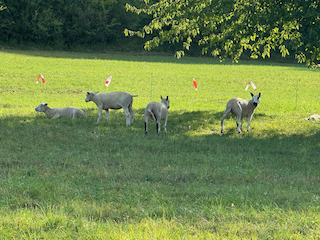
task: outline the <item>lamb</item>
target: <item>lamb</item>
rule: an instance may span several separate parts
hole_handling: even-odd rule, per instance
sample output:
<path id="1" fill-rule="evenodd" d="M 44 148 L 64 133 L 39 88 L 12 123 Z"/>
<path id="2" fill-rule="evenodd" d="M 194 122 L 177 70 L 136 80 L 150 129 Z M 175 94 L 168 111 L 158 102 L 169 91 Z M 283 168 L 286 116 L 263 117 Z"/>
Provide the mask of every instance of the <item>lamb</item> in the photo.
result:
<path id="1" fill-rule="evenodd" d="M 250 129 L 250 123 L 255 109 L 258 105 L 260 102 L 260 98 L 261 94 L 260 92 L 257 96 L 251 93 L 252 99 L 250 100 L 246 100 L 239 98 L 234 98 L 229 100 L 227 104 L 226 109 L 222 117 L 221 122 L 221 133 L 223 133 L 223 123 L 226 117 L 230 112 L 235 116 L 236 116 L 237 129 L 240 134 L 242 132 L 241 131 L 243 123 L 243 118 L 246 117 L 248 118 L 248 122 L 247 131 L 251 130 Z M 239 125 L 241 119 L 241 126 L 239 126 Z"/>
<path id="2" fill-rule="evenodd" d="M 103 110 L 107 111 L 106 112 L 107 121 L 109 122 L 109 109 L 113 109 L 117 110 L 122 108 L 126 116 L 126 125 L 129 126 L 133 123 L 134 117 L 134 112 L 132 107 L 133 97 L 137 97 L 139 95 L 133 95 L 126 92 L 118 92 L 102 93 L 98 95 L 99 91 L 95 92 L 87 92 L 86 98 L 85 100 L 86 102 L 93 101 L 97 106 L 99 110 L 98 112 L 98 116 L 97 123 L 99 123 L 101 117 L 102 111 Z"/>
<path id="3" fill-rule="evenodd" d="M 62 117 L 69 118 L 73 118 L 71 119 L 78 118 L 85 118 L 87 117 L 83 110 L 73 107 L 59 108 L 55 108 L 51 109 L 48 105 L 48 104 L 44 102 L 42 103 L 41 103 L 34 109 L 38 112 L 43 112 L 49 117 L 53 119 L 58 118 L 64 118 Z"/>
<path id="4" fill-rule="evenodd" d="M 307 118 L 304 119 L 306 120 L 319 120 L 320 119 L 320 115 L 316 114 L 314 114 L 312 115 Z"/>
<path id="5" fill-rule="evenodd" d="M 163 120 L 164 120 L 164 132 L 168 131 L 167 130 L 166 128 L 168 116 L 168 110 L 170 106 L 169 103 L 170 102 L 168 96 L 166 98 L 162 98 L 162 95 L 161 97 L 161 102 L 150 102 L 146 107 L 144 116 L 145 120 L 145 134 L 147 134 L 148 120 L 150 117 L 154 120 L 156 121 L 156 126 L 157 132 L 159 135 L 160 129 L 160 121 Z"/>

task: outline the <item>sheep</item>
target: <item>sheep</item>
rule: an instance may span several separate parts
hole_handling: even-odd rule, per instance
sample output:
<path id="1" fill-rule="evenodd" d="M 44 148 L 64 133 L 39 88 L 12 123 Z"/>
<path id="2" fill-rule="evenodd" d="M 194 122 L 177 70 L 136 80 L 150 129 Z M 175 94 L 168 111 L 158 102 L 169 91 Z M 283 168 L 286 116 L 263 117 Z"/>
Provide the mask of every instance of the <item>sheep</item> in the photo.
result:
<path id="1" fill-rule="evenodd" d="M 306 120 L 319 120 L 320 119 L 320 115 L 316 114 L 314 114 L 312 115 L 307 118 L 304 119 Z"/>
<path id="2" fill-rule="evenodd" d="M 73 107 L 59 108 L 55 108 L 51 109 L 48 105 L 47 103 L 43 102 L 44 103 L 40 103 L 35 109 L 35 111 L 39 112 L 43 112 L 49 117 L 53 119 L 58 118 L 64 118 L 62 117 L 69 118 L 73 118 L 71 119 L 78 118 L 85 118 L 87 117 L 83 110 Z"/>
<path id="3" fill-rule="evenodd" d="M 157 132 L 159 135 L 160 129 L 160 121 L 163 120 L 164 120 L 164 132 L 167 132 L 166 126 L 167 124 L 168 114 L 168 110 L 170 106 L 169 103 L 170 102 L 168 96 L 166 98 L 162 98 L 162 95 L 161 97 L 161 102 L 150 102 L 146 107 L 144 116 L 145 120 L 145 134 L 147 134 L 148 120 L 150 117 L 154 120 L 156 121 L 156 126 Z"/>
<path id="4" fill-rule="evenodd" d="M 86 98 L 85 101 L 88 102 L 93 101 L 97 106 L 99 110 L 98 113 L 97 125 L 99 122 L 101 117 L 102 111 L 103 110 L 105 110 L 106 118 L 107 116 L 107 120 L 109 123 L 109 109 L 113 109 L 117 110 L 122 108 L 124 113 L 125 113 L 126 119 L 126 125 L 129 126 L 133 123 L 134 117 L 134 112 L 132 107 L 133 97 L 137 97 L 139 95 L 133 95 L 126 92 L 118 92 L 102 93 L 98 95 L 99 91 L 95 92 L 87 92 Z M 130 117 L 131 114 L 131 119 Z"/>
<path id="5" fill-rule="evenodd" d="M 227 104 L 226 109 L 221 119 L 221 133 L 223 133 L 223 123 L 226 117 L 230 112 L 235 116 L 236 116 L 237 129 L 240 134 L 242 132 L 241 131 L 243 123 L 243 118 L 246 117 L 248 118 L 248 122 L 247 131 L 251 130 L 250 129 L 250 123 L 255 109 L 258 105 L 260 102 L 260 98 L 261 94 L 260 92 L 257 96 L 251 93 L 252 99 L 250 100 L 246 100 L 239 98 L 234 98 L 229 100 Z M 240 121 L 241 119 L 241 126 L 239 126 Z"/>

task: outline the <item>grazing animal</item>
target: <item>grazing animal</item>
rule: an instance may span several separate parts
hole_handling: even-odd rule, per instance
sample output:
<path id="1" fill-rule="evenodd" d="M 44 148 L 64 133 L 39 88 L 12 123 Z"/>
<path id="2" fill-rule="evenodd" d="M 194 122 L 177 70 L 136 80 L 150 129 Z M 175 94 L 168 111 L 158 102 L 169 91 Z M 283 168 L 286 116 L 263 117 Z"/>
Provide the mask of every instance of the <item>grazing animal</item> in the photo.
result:
<path id="1" fill-rule="evenodd" d="M 221 133 L 223 133 L 223 124 L 226 117 L 230 112 L 235 116 L 236 116 L 237 129 L 240 134 L 241 132 L 244 117 L 248 117 L 248 122 L 247 131 L 251 130 L 250 129 L 250 124 L 254 111 L 260 102 L 260 98 L 261 94 L 255 95 L 251 93 L 252 99 L 250 100 L 246 100 L 239 98 L 234 98 L 229 100 L 227 104 L 226 109 L 222 117 L 221 122 Z M 241 122 L 241 126 L 239 126 L 240 120 Z"/>
<path id="2" fill-rule="evenodd" d="M 59 108 L 55 108 L 51 109 L 48 105 L 48 104 L 44 102 L 42 103 L 41 103 L 34 109 L 38 112 L 43 112 L 49 117 L 53 119 L 58 118 L 73 118 L 71 119 L 78 118 L 85 118 L 87 117 L 83 110 L 73 107 Z"/>
<path id="3" fill-rule="evenodd" d="M 168 96 L 166 98 L 162 98 L 162 95 L 161 98 L 161 102 L 150 102 L 146 107 L 144 116 L 145 120 L 145 134 L 147 134 L 148 123 L 148 119 L 151 118 L 155 121 L 156 121 L 156 128 L 158 135 L 160 131 L 160 121 L 163 120 L 164 120 L 164 132 L 168 131 L 167 130 L 166 128 L 168 116 L 168 110 L 170 106 L 169 103 L 170 102 Z"/>
<path id="4" fill-rule="evenodd" d="M 99 123 L 101 116 L 102 110 L 105 110 L 108 123 L 109 121 L 109 109 L 113 109 L 117 110 L 122 108 L 124 113 L 125 113 L 126 119 L 126 125 L 129 126 L 133 123 L 134 117 L 134 112 L 132 107 L 133 97 L 137 97 L 139 95 L 133 95 L 126 92 L 118 92 L 102 93 L 98 95 L 99 91 L 95 92 L 87 92 L 86 98 L 85 100 L 86 102 L 93 101 L 97 106 L 99 110 L 98 112 L 98 116 L 97 123 Z"/>
<path id="5" fill-rule="evenodd" d="M 320 115 L 316 114 L 314 114 L 312 115 L 307 118 L 304 119 L 306 120 L 319 120 L 320 119 Z"/>

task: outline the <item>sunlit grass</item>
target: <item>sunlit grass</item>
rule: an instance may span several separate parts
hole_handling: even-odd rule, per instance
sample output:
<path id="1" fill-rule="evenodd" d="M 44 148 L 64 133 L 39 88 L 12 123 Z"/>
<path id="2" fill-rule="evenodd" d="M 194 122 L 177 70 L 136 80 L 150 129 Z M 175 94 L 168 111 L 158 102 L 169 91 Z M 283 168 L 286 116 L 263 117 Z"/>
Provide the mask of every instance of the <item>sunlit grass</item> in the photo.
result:
<path id="1" fill-rule="evenodd" d="M 211 58 L 184 58 L 179 60 L 169 57 L 71 53 L 63 52 L 10 52 L 2 51 L 0 71 L 0 223 L 0 235 L 5 238 L 116 239 L 208 239 L 212 238 L 233 239 L 264 239 L 268 238 L 287 239 L 319 239 L 319 179 L 320 173 L 318 160 L 320 151 L 319 122 L 302 120 L 310 115 L 319 112 L 319 70 L 307 70 L 303 65 L 275 64 L 260 62 L 221 63 Z M 94 104 L 84 102 L 86 91 L 126 91 L 140 96 L 134 99 L 135 120 L 132 127 L 125 127 L 125 117 L 122 111 L 110 111 L 110 124 L 103 115 L 99 124 L 95 124 L 98 110 Z M 227 100 L 233 97 L 250 98 L 250 93 L 244 89 L 249 81 L 253 81 L 262 95 L 251 124 L 251 131 L 238 134 L 234 118 L 230 116 L 225 122 L 225 133 L 220 135 L 220 122 Z M 160 101 L 160 95 L 170 97 L 168 133 L 156 134 L 155 123 L 150 122 L 148 135 L 144 134 L 144 109 L 149 101 Z M 49 119 L 42 113 L 35 112 L 34 108 L 44 100 L 52 107 L 66 107 L 71 105 L 83 109 L 89 116 L 85 119 Z M 34 83 L 39 72 L 45 76 L 46 83 Z M 105 80 L 110 75 L 114 76 L 109 87 L 104 86 Z M 192 82 L 192 77 L 197 80 L 199 90 L 195 91 Z"/>

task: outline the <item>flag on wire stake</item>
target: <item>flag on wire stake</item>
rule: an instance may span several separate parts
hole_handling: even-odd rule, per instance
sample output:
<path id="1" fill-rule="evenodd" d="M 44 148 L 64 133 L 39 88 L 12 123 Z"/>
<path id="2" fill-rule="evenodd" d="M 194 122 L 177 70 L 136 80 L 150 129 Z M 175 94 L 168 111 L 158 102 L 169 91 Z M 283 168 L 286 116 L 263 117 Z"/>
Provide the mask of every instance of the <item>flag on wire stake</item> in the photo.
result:
<path id="1" fill-rule="evenodd" d="M 112 78 L 112 76 L 108 77 L 105 83 L 105 86 L 108 87 L 111 82 Z"/>
<path id="2" fill-rule="evenodd" d="M 195 88 L 196 92 L 198 89 L 197 88 L 197 84 L 195 78 L 193 78 L 193 84 Z"/>
<path id="3" fill-rule="evenodd" d="M 249 87 L 250 83 L 252 87 L 254 90 L 257 90 L 257 88 L 254 84 L 253 82 L 248 82 L 247 87 L 246 85 L 245 91 L 247 91 Z"/>
<path id="4" fill-rule="evenodd" d="M 43 75 L 40 73 L 37 78 L 36 83 L 37 85 L 41 76 L 42 79 L 42 82 L 45 83 L 45 79 Z"/>

